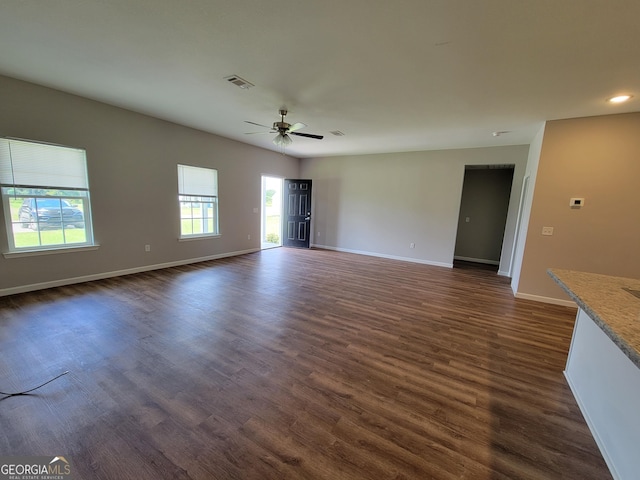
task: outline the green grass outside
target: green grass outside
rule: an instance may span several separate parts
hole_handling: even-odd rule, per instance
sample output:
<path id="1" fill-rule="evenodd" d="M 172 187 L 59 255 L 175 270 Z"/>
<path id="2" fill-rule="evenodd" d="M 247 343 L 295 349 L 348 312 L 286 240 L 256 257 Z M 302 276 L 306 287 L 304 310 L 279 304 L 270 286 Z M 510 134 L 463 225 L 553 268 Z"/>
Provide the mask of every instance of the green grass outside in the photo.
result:
<path id="1" fill-rule="evenodd" d="M 265 226 L 265 237 L 262 241 L 268 241 L 275 238 L 277 235 L 278 241 L 273 243 L 279 243 L 281 234 L 281 217 L 278 215 L 271 216 L 267 216 Z"/>
<path id="2" fill-rule="evenodd" d="M 60 229 L 56 230 L 48 230 L 21 232 L 14 232 L 14 241 L 16 248 L 20 248 L 37 247 L 43 245 L 60 245 L 82 243 L 87 242 L 85 229 L 78 228 L 76 229 L 65 229 L 64 232 Z"/>
<path id="3" fill-rule="evenodd" d="M 203 230 L 203 220 L 195 218 L 194 219 L 186 218 L 181 218 L 181 235 L 200 234 L 205 233 Z M 214 231 L 214 224 L 213 219 L 209 218 L 207 224 L 208 222 L 208 228 L 206 233 L 213 233 Z"/>

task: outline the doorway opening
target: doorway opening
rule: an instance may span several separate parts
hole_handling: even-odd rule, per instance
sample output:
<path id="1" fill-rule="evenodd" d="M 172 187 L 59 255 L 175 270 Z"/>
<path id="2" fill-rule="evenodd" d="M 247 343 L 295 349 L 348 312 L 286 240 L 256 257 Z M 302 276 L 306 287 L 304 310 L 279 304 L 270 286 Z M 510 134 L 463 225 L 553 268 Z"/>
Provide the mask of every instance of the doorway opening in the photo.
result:
<path id="1" fill-rule="evenodd" d="M 262 175 L 262 187 L 261 242 L 261 248 L 264 249 L 278 247 L 282 245 L 282 212 L 283 182 L 282 178 L 268 176 Z"/>
<path id="2" fill-rule="evenodd" d="M 454 256 L 454 260 L 459 265 L 470 264 L 469 267 L 480 264 L 497 272 L 500 264 L 515 165 L 467 165 L 465 171 Z"/>

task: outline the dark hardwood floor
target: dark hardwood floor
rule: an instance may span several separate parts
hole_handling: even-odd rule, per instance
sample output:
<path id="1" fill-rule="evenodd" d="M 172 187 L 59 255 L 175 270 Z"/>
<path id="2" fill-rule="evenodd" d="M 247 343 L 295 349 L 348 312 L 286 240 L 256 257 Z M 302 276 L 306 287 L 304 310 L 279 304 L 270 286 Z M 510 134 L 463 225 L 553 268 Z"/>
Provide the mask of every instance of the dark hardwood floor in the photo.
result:
<path id="1" fill-rule="evenodd" d="M 573 309 L 514 299 L 507 279 L 481 268 L 441 268 L 329 251 L 280 248 L 228 259 L 0 298 L 0 391 L 13 391 L 33 386 L 66 370 L 71 372 L 30 395 L 4 398 L 0 403 L 0 455 L 63 455 L 72 462 L 77 478 L 88 479 L 547 479 L 609 479 L 610 475 L 563 376 L 575 314 Z"/>

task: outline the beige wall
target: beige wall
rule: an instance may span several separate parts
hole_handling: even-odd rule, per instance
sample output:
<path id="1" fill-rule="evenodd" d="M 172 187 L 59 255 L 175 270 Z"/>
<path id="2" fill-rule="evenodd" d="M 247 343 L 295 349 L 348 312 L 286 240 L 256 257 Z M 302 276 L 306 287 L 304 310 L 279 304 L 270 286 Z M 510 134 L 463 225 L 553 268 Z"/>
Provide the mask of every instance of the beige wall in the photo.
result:
<path id="1" fill-rule="evenodd" d="M 87 149 L 87 155 L 95 241 L 100 244 L 99 250 L 17 258 L 0 257 L 0 294 L 12 293 L 39 284 L 101 275 L 110 272 L 127 271 L 258 249 L 260 245 L 260 215 L 252 210 L 260 207 L 261 173 L 284 177 L 298 177 L 299 160 L 213 135 L 43 87 L 0 76 L 0 135 L 18 137 Z M 179 227 L 177 193 L 177 163 L 218 168 L 220 205 L 220 238 L 178 242 Z M 4 217 L 0 222 L 0 252 L 8 251 Z M 151 252 L 145 253 L 144 244 L 151 244 Z"/>
<path id="2" fill-rule="evenodd" d="M 507 224 L 501 269 L 508 273 L 515 229 L 518 199 L 527 159 L 528 146 L 500 147 L 319 158 L 301 160 L 301 176 L 314 180 L 314 227 L 313 238 L 316 245 L 341 250 L 446 266 L 450 266 L 453 259 L 465 165 L 515 164 L 514 180 Z M 416 248 L 410 249 L 410 243 L 414 243 Z"/>
<path id="3" fill-rule="evenodd" d="M 561 268 L 605 274 L 640 278 L 640 188 L 640 113 L 614 115 L 553 121 L 547 122 L 542 143 L 528 228 L 522 259 L 522 266 L 519 281 L 515 286 L 519 296 L 530 298 L 567 300 L 566 296 L 545 273 L 548 268 Z M 569 204 L 570 197 L 585 197 L 585 205 L 580 209 L 570 209 Z M 541 236 L 542 226 L 554 226 L 554 236 Z"/>

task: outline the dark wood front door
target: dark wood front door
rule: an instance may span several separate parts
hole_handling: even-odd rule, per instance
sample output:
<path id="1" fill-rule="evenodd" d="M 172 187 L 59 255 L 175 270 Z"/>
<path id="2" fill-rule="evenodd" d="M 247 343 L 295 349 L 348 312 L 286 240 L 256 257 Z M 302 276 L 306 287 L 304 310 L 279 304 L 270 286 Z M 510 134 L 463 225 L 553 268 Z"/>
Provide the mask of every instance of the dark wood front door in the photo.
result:
<path id="1" fill-rule="evenodd" d="M 311 201 L 312 180 L 288 179 L 284 179 L 285 205 L 285 212 L 283 226 L 283 246 L 305 248 L 309 248 L 310 244 Z"/>

